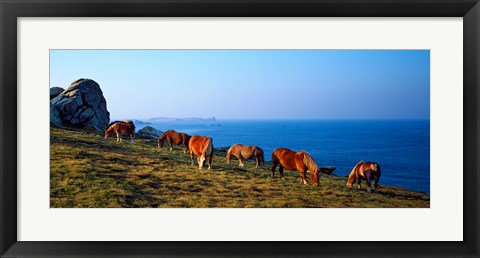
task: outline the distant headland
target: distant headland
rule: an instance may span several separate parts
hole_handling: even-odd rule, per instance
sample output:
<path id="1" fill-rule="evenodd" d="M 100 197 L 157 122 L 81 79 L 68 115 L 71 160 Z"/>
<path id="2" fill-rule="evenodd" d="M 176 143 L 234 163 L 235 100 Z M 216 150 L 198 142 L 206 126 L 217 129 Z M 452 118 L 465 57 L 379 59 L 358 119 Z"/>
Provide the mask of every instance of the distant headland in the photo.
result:
<path id="1" fill-rule="evenodd" d="M 178 118 L 162 117 L 158 117 L 147 119 L 148 122 L 153 122 L 172 121 L 217 121 L 215 117 L 213 116 L 209 118 L 190 117 L 188 118 Z"/>
<path id="2" fill-rule="evenodd" d="M 213 116 L 209 118 L 190 117 L 186 118 L 180 118 L 162 117 L 158 117 L 143 119 L 141 120 L 137 119 L 125 118 L 120 118 L 112 119 L 112 121 L 118 120 L 121 121 L 126 120 L 130 120 L 134 122 L 134 124 L 139 125 L 148 125 L 153 123 L 172 122 L 176 122 L 176 121 L 180 122 L 184 121 L 185 122 L 215 122 L 217 121 L 215 117 Z"/>

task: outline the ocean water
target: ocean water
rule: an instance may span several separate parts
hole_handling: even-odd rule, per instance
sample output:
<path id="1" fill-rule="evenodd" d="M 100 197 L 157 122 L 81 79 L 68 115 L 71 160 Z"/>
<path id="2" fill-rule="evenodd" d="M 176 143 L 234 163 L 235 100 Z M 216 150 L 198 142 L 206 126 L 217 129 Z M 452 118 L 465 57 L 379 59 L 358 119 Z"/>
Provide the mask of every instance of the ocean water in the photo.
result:
<path id="1" fill-rule="evenodd" d="M 359 160 L 378 162 L 382 170 L 380 184 L 400 186 L 413 190 L 430 193 L 430 120 L 286 120 L 219 120 L 215 121 L 173 121 L 157 122 L 149 125 L 159 130 L 164 131 L 171 129 L 193 135 L 203 135 L 213 137 L 214 148 L 231 146 L 236 143 L 259 146 L 264 150 L 266 161 L 271 160 L 271 154 L 275 148 L 284 147 L 297 151 L 304 150 L 311 154 L 319 166 L 336 166 L 334 173 L 339 176 L 346 176 Z"/>

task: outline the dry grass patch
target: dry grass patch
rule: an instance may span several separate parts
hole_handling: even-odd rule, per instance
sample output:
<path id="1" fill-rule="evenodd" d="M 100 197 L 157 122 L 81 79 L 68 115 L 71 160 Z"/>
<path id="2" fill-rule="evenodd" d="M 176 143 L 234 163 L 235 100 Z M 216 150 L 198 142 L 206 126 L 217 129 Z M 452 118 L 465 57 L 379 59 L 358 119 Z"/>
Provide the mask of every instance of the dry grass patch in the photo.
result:
<path id="1" fill-rule="evenodd" d="M 244 168 L 240 168 L 235 160 L 229 166 L 225 162 L 224 152 L 215 151 L 212 170 L 198 170 L 197 166 L 191 166 L 188 154 L 183 153 L 182 148 L 176 147 L 172 152 L 167 148 L 157 149 L 155 141 L 141 139 L 137 140 L 135 145 L 130 145 L 128 140 L 117 144 L 113 137 L 105 141 L 101 133 L 51 128 L 50 189 L 50 204 L 52 208 L 71 207 L 148 207 L 156 208 L 183 207 L 233 207 L 264 208 L 273 207 L 277 208 L 322 207 L 429 207 L 430 199 L 429 195 L 397 187 L 382 186 L 379 194 L 371 194 L 362 189 L 345 189 L 346 178 L 326 175 L 322 176 L 319 188 L 301 184 L 298 172 L 285 172 L 286 181 L 278 178 L 270 179 L 270 163 L 263 168 L 255 169 L 255 162 L 249 161 Z"/>

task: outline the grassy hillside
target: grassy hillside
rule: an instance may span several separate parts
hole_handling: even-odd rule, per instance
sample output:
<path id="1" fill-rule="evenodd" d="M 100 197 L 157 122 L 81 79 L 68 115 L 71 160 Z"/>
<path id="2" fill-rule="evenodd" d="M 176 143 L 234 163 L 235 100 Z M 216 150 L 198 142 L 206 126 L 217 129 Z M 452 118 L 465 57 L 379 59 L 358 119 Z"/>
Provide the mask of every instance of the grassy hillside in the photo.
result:
<path id="1" fill-rule="evenodd" d="M 245 169 L 239 168 L 236 159 L 229 166 L 225 162 L 225 154 L 217 151 L 214 157 L 212 170 L 198 170 L 197 166 L 190 166 L 189 156 L 178 147 L 170 152 L 166 146 L 158 151 L 154 140 L 138 139 L 135 145 L 130 145 L 128 139 L 121 143 L 116 143 L 113 137 L 105 141 L 101 133 L 51 128 L 50 198 L 51 208 L 69 207 L 203 207 L 249 207 L 253 208 L 274 207 L 429 207 L 430 199 L 429 195 L 397 187 L 384 186 L 380 180 L 381 187 L 378 194 L 366 193 L 364 182 L 363 189 L 354 188 L 350 189 L 345 188 L 346 178 L 329 175 L 322 175 L 319 188 L 301 184 L 298 172 L 285 171 L 286 180 L 279 180 L 277 171 L 275 180 L 270 178 L 270 164 L 266 164 L 264 168 L 256 169 L 253 161 L 246 162 Z"/>

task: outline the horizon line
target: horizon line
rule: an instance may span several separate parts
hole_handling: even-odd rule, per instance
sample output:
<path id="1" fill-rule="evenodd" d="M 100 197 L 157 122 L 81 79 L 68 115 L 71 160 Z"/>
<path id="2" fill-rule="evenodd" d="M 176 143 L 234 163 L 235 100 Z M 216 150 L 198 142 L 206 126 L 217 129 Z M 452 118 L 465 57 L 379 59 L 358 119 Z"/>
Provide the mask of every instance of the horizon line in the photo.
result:
<path id="1" fill-rule="evenodd" d="M 430 118 L 219 118 L 212 116 L 207 118 L 199 117 L 169 117 L 164 119 L 165 121 L 169 121 L 177 119 L 185 119 L 185 121 L 208 121 L 229 120 L 293 120 L 291 121 L 298 120 L 354 120 L 365 120 L 363 121 L 372 120 L 430 120 Z M 156 117 L 152 117 L 150 118 L 114 118 L 116 119 L 111 118 L 110 120 L 138 120 L 148 122 Z M 187 120 L 189 119 L 199 119 L 197 120 Z M 212 117 L 216 119 L 212 120 Z"/>

